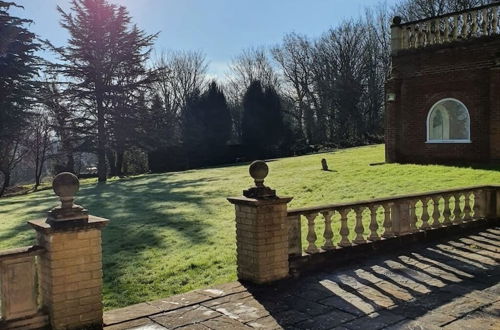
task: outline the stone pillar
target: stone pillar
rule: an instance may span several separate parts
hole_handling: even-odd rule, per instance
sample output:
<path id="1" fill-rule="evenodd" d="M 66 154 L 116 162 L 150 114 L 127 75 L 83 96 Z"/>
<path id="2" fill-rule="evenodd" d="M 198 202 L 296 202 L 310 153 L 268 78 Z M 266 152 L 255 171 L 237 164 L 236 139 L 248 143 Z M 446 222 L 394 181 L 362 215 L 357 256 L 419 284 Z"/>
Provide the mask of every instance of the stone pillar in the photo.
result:
<path id="1" fill-rule="evenodd" d="M 37 231 L 37 244 L 45 248 L 46 252 L 40 256 L 41 292 L 44 309 L 48 312 L 52 329 L 61 329 L 102 328 L 103 309 L 102 304 L 102 264 L 101 231 L 109 220 L 88 215 L 87 211 L 81 207 L 73 204 L 74 196 L 79 188 L 79 182 L 76 176 L 70 173 L 61 173 L 54 178 L 53 185 L 54 192 L 60 197 L 61 205 L 50 211 L 47 219 L 32 221 L 28 223 Z"/>
<path id="2" fill-rule="evenodd" d="M 402 32 L 401 21 L 401 17 L 397 16 L 393 18 L 393 23 L 391 26 L 391 53 L 394 55 L 398 53 L 398 51 L 402 49 Z"/>
<path id="3" fill-rule="evenodd" d="M 410 208 L 410 201 L 404 200 L 400 200 L 393 204 L 391 210 L 391 217 L 392 227 L 394 235 L 398 236 L 408 234 L 412 232 L 410 221 L 410 217 L 411 213 Z"/>
<path id="4" fill-rule="evenodd" d="M 266 283 L 286 278 L 289 273 L 289 265 L 288 261 L 289 251 L 287 216 L 287 204 L 293 198 L 285 197 L 278 197 L 275 191 L 264 185 L 264 180 L 268 173 L 268 168 L 266 163 L 262 161 L 256 161 L 250 165 L 250 174 L 255 182 L 255 186 L 243 192 L 243 197 L 227 198 L 231 203 L 235 205 L 236 215 L 237 266 L 238 278 L 259 284 Z"/>

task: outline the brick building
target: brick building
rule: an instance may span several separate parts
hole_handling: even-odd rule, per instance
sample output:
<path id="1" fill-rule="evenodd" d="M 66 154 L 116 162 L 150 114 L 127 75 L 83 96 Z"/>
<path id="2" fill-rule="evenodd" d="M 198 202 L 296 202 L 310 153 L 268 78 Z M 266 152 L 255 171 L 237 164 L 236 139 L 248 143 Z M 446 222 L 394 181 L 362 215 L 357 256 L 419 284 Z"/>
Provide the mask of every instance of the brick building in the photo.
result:
<path id="1" fill-rule="evenodd" d="M 400 18 L 395 18 L 392 27 L 392 73 L 386 84 L 386 161 L 405 163 L 457 163 L 488 162 L 500 160 L 500 3 L 414 22 L 402 23 Z"/>

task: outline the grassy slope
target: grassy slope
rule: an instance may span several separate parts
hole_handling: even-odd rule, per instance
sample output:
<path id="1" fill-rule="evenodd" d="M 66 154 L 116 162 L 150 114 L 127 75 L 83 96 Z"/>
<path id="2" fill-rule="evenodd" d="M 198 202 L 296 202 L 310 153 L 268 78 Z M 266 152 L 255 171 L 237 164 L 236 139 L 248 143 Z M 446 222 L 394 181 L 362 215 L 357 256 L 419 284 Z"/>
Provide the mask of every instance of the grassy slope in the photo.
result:
<path id="1" fill-rule="evenodd" d="M 92 214 L 111 219 L 111 223 L 104 231 L 104 271 L 105 277 L 104 302 L 107 309 L 168 296 L 198 288 L 235 279 L 235 236 L 233 207 L 224 198 L 241 194 L 241 190 L 252 185 L 245 165 L 154 175 L 146 175 L 120 180 L 113 180 L 104 185 L 97 185 L 87 179 L 79 194 L 78 203 L 89 209 Z M 342 201 L 365 199 L 448 188 L 482 184 L 500 183 L 500 171 L 442 166 L 392 165 L 369 166 L 370 163 L 383 162 L 384 148 L 380 145 L 342 150 L 334 153 L 282 159 L 269 163 L 270 175 L 266 183 L 277 190 L 280 195 L 294 196 L 291 207 L 311 206 Z M 51 191 L 42 191 L 28 195 L 0 200 L 0 249 L 32 244 L 35 233 L 26 225 L 26 221 L 40 217 L 57 202 Z M 321 172 L 320 161 L 323 157 L 327 159 L 332 172 Z"/>

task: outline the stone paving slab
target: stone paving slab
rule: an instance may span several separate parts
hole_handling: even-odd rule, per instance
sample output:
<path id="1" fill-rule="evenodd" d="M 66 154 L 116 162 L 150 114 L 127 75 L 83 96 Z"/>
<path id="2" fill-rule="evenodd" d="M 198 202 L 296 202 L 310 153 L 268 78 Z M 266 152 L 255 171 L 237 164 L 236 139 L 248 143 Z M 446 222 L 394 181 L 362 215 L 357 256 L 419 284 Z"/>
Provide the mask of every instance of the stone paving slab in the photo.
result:
<path id="1" fill-rule="evenodd" d="M 402 329 L 500 329 L 500 228 L 492 228 L 463 238 L 416 246 L 411 250 L 364 260 L 358 265 L 326 270 L 322 272 L 265 286 L 257 286 L 235 282 L 154 301 L 135 305 L 104 313 L 105 330 L 212 329 L 347 329 L 351 330 Z"/>

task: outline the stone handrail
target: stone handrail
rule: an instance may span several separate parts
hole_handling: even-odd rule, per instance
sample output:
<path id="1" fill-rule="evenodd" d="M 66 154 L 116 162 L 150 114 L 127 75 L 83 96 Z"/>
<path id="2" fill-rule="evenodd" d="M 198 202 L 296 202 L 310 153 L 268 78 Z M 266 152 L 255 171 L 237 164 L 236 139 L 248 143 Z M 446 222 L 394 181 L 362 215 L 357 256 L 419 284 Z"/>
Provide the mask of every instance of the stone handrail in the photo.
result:
<path id="1" fill-rule="evenodd" d="M 423 194 L 414 194 L 361 201 L 289 210 L 287 214 L 288 223 L 289 255 L 313 254 L 338 248 L 373 242 L 386 238 L 414 233 L 414 232 L 455 225 L 483 218 L 500 217 L 500 186 L 476 186 L 470 187 L 430 192 Z M 302 243 L 302 221 L 303 217 L 307 223 L 306 237 L 307 245 L 303 252 Z"/>
<path id="2" fill-rule="evenodd" d="M 32 316 L 38 313 L 41 306 L 38 291 L 39 286 L 38 281 L 39 276 L 36 258 L 46 251 L 42 246 L 28 246 L 26 247 L 0 251 L 0 299 L 1 304 L 0 327 L 1 329 L 1 322 L 5 322 L 18 319 L 21 319 Z"/>
<path id="3" fill-rule="evenodd" d="M 500 33 L 499 19 L 500 13 L 500 2 L 496 2 L 491 4 L 462 11 L 406 23 L 401 23 L 401 17 L 395 17 L 391 29 L 391 43 L 392 53 L 395 54 L 400 50 L 421 48 L 432 45 L 449 43 L 454 41 L 463 40 L 495 35 Z"/>

